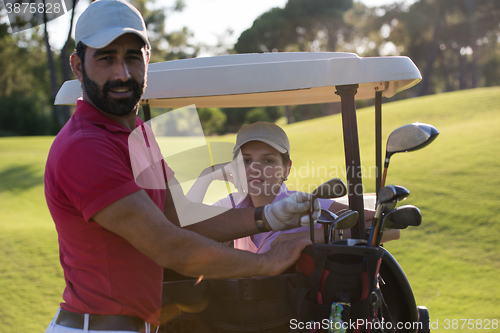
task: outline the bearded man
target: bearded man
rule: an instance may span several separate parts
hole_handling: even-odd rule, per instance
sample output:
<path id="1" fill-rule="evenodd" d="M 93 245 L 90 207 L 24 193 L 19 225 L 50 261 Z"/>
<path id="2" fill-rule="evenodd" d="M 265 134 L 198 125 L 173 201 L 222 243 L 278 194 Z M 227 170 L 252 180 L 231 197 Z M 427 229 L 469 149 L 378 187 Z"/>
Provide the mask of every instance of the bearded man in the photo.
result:
<path id="1" fill-rule="evenodd" d="M 61 263 L 66 284 L 61 305 L 46 332 L 93 332 L 104 331 L 149 332 L 151 328 L 159 325 L 163 268 L 169 268 L 187 276 L 211 278 L 229 278 L 278 274 L 293 264 L 309 241 L 305 239 L 280 243 L 266 254 L 260 255 L 223 246 L 218 243 L 266 231 L 293 228 L 308 222 L 309 195 L 301 193 L 276 203 L 262 207 L 228 210 L 212 218 L 183 228 L 179 226 L 176 210 L 218 209 L 185 200 L 175 208 L 168 184 L 162 190 L 141 188 L 135 181 L 129 154 L 128 137 L 136 127 L 145 125 L 137 116 L 139 102 L 146 86 L 146 77 L 150 51 L 145 24 L 141 15 L 134 7 L 122 0 L 100 0 L 92 3 L 79 18 L 75 29 L 76 49 L 70 59 L 72 69 L 82 86 L 83 97 L 78 102 L 74 114 L 55 139 L 49 153 L 45 175 L 45 192 L 47 203 L 58 233 Z M 163 172 L 167 181 L 176 183 L 173 171 L 162 161 Z M 317 204 L 315 216 L 320 212 Z"/>

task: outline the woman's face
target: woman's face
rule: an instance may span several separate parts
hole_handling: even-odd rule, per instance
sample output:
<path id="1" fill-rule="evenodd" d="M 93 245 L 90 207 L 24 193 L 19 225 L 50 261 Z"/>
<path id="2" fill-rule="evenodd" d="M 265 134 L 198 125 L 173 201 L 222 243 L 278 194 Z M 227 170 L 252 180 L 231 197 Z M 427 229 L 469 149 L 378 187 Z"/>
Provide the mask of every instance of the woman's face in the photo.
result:
<path id="1" fill-rule="evenodd" d="M 248 191 L 251 196 L 276 196 L 283 181 L 288 175 L 291 164 L 284 166 L 281 154 L 275 149 L 263 142 L 259 141 L 252 141 L 245 144 L 241 147 L 241 151 L 245 167 L 248 186 Z"/>

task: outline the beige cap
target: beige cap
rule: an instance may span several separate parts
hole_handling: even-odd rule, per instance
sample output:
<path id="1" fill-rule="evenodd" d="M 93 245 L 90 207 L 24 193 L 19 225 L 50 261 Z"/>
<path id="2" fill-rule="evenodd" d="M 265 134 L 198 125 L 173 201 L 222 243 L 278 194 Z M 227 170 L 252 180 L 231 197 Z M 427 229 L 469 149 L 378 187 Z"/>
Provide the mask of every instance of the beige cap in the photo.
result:
<path id="1" fill-rule="evenodd" d="M 90 47 L 100 49 L 110 44 L 117 38 L 127 33 L 133 33 L 141 37 L 149 50 L 150 46 L 147 36 L 147 32 L 145 24 L 141 14 L 137 9 L 125 1 L 121 0 L 98 0 L 89 5 L 79 18 L 75 28 L 75 43 L 81 42 Z"/>
<path id="2" fill-rule="evenodd" d="M 264 122 L 257 122 L 252 124 L 246 125 L 241 128 L 237 135 L 236 144 L 233 150 L 233 154 L 237 154 L 242 145 L 251 141 L 260 141 L 269 145 L 281 153 L 290 153 L 290 146 L 288 138 L 285 132 L 278 126 L 272 123 Z"/>

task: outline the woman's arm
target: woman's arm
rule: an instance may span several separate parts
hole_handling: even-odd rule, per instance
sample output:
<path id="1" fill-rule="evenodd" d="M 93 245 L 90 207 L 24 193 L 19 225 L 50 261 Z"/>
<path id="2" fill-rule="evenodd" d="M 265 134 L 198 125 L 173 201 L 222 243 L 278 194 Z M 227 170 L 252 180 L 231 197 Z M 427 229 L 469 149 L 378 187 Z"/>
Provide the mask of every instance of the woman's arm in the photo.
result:
<path id="1" fill-rule="evenodd" d="M 215 180 L 225 180 L 233 183 L 233 176 L 228 172 L 224 172 L 226 171 L 224 167 L 230 163 L 221 163 L 209 167 L 203 170 L 198 177 L 195 182 L 186 195 L 186 198 L 193 202 L 202 202 L 211 183 Z"/>

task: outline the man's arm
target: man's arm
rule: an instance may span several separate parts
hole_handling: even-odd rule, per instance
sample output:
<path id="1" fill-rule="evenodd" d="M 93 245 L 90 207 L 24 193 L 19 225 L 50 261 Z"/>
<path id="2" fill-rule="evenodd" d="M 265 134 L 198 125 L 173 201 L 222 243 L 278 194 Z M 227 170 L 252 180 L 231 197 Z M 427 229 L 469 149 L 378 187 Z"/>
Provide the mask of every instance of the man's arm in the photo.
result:
<path id="1" fill-rule="evenodd" d="M 192 231 L 219 242 L 223 242 L 252 235 L 260 232 L 256 227 L 254 214 L 256 208 L 230 209 L 198 203 L 194 203 L 187 199 L 175 178 L 172 178 L 167 185 L 164 213 L 168 220 L 172 221 L 180 226 L 178 215 L 179 211 L 182 215 L 182 222 L 196 223 L 182 227 Z M 301 224 L 309 224 L 307 216 L 303 216 L 299 222 L 299 212 L 307 213 L 309 209 L 310 201 L 295 201 L 299 199 L 310 198 L 305 193 L 295 193 L 298 197 L 291 196 L 277 203 L 272 204 L 273 208 L 280 206 L 280 208 L 274 209 L 264 210 L 263 215 L 263 220 L 269 231 L 274 230 L 275 231 L 294 228 L 302 226 Z M 313 217 L 319 216 L 320 206 L 317 200 Z M 268 218 L 273 219 L 272 224 L 267 221 Z M 287 201 L 289 203 L 281 206 L 280 204 Z"/>
<path id="2" fill-rule="evenodd" d="M 273 250 L 263 255 L 259 255 L 226 247 L 190 231 L 178 227 L 171 223 L 155 205 L 144 191 L 140 190 L 125 197 L 104 208 L 93 216 L 93 220 L 105 228 L 124 238 L 136 248 L 161 266 L 174 270 L 184 275 L 196 277 L 202 275 L 206 278 L 226 278 L 245 277 L 257 275 L 274 275 L 278 274 L 293 264 L 298 258 L 303 248 L 310 243 L 305 240 L 298 242 L 283 242 Z"/>
<path id="3" fill-rule="evenodd" d="M 177 226 L 181 226 L 177 213 L 177 211 L 182 212 L 184 219 L 191 221 L 201 221 L 182 228 L 189 230 L 218 242 L 223 242 L 248 236 L 255 234 L 259 232 L 255 224 L 255 220 L 254 216 L 255 208 L 250 207 L 237 210 L 214 206 L 210 206 L 200 203 L 192 202 L 185 197 L 177 181 L 173 177 L 167 185 L 164 212 L 165 217 L 170 221 L 174 222 Z M 209 218 L 204 218 L 204 216 L 213 216 Z M 175 194 L 175 202 L 173 197 Z"/>

